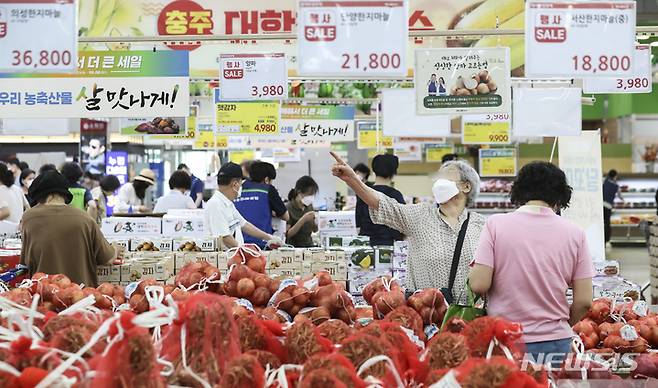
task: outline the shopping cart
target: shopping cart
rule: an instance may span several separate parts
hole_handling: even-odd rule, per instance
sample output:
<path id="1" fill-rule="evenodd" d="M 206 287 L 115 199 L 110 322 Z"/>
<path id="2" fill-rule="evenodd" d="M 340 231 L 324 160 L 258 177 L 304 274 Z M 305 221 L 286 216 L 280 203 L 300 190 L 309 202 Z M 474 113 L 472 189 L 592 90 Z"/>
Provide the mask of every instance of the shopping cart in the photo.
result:
<path id="1" fill-rule="evenodd" d="M 20 264 L 19 263 L 16 267 L 9 270 L 0 274 L 0 282 L 7 288 L 16 287 L 17 284 L 25 278 L 29 271 L 27 266 Z"/>

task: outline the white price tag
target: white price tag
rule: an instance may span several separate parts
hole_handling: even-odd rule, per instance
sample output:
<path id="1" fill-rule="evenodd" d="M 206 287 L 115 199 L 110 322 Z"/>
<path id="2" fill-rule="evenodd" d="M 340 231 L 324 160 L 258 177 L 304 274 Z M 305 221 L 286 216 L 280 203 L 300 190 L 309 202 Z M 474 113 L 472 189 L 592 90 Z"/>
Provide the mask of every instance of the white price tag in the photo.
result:
<path id="1" fill-rule="evenodd" d="M 219 58 L 220 64 L 221 101 L 247 100 L 276 100 L 286 98 L 288 94 L 286 56 L 282 53 L 275 53 L 271 54 L 221 54 Z"/>
<path id="2" fill-rule="evenodd" d="M 0 2 L 0 70 L 12 72 L 28 72 L 32 73 L 47 71 L 75 70 L 77 66 L 77 45 L 76 8 L 74 0 L 14 0 Z"/>
<path id="3" fill-rule="evenodd" d="M 636 1 L 589 2 L 585 1 L 527 1 L 526 5 L 525 22 L 525 69 L 526 77 L 550 76 L 577 76 L 604 77 L 633 74 L 633 58 L 635 49 Z"/>
<path id="4" fill-rule="evenodd" d="M 633 341 L 638 339 L 638 335 L 636 330 L 633 326 L 629 325 L 624 325 L 620 330 L 620 334 L 622 338 L 623 339 L 627 341 Z"/>
<path id="5" fill-rule="evenodd" d="M 632 310 L 634 313 L 641 317 L 643 317 L 647 315 L 647 306 L 646 301 L 635 301 L 633 305 Z"/>
<path id="6" fill-rule="evenodd" d="M 584 78 L 583 89 L 583 93 L 652 93 L 652 87 L 651 47 L 647 45 L 637 45 L 635 48 L 635 54 L 633 60 L 634 71 L 630 77 L 612 77 L 608 78 L 598 77 L 591 77 Z"/>
<path id="7" fill-rule="evenodd" d="M 303 1 L 299 2 L 298 23 L 299 67 L 301 75 L 328 75 L 343 76 L 347 75 L 370 76 L 404 76 L 407 72 L 406 60 L 408 33 L 408 0 L 395 1 Z"/>

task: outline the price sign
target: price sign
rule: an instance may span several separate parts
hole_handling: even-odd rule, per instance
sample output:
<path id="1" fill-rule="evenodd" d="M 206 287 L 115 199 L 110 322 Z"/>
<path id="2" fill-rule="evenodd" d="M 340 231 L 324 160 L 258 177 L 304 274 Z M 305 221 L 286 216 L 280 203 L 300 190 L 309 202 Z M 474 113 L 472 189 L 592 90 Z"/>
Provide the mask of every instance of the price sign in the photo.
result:
<path id="1" fill-rule="evenodd" d="M 0 2 L 0 70 L 12 72 L 31 72 L 75 70 L 77 66 L 77 50 L 76 5 L 74 0 L 12 0 Z"/>
<path id="2" fill-rule="evenodd" d="M 225 136 L 216 136 L 213 130 L 213 126 L 209 124 L 199 124 L 196 129 L 195 134 L 193 145 L 193 150 L 220 149 L 224 149 L 228 148 L 228 138 Z"/>
<path id="3" fill-rule="evenodd" d="M 479 149 L 479 157 L 480 177 L 494 177 L 515 176 L 517 169 L 516 149 Z"/>
<path id="4" fill-rule="evenodd" d="M 448 154 L 454 153 L 454 144 L 428 144 L 425 151 L 426 153 L 426 162 L 442 162 L 442 157 Z"/>
<path id="5" fill-rule="evenodd" d="M 384 136 L 382 131 L 377 129 L 376 124 L 377 123 L 361 122 L 357 124 L 358 135 L 357 142 L 357 148 L 360 149 L 387 148 L 393 148 L 393 137 Z"/>
<path id="6" fill-rule="evenodd" d="M 604 78 L 600 77 L 594 78 L 583 78 L 583 93 L 652 93 L 652 78 L 651 47 L 648 45 L 636 45 L 633 61 L 634 72 L 630 77 L 616 77 Z"/>
<path id="7" fill-rule="evenodd" d="M 225 101 L 238 100 L 269 100 L 286 98 L 288 93 L 286 57 L 284 53 L 275 53 L 271 54 L 221 54 L 219 58 L 220 70 L 221 100 Z"/>
<path id="8" fill-rule="evenodd" d="M 276 135 L 280 134 L 279 122 L 280 114 L 280 102 L 222 102 L 216 103 L 216 116 L 217 133 L 220 135 Z"/>
<path id="9" fill-rule="evenodd" d="M 462 116 L 462 144 L 509 144 L 511 139 L 511 123 L 509 114 L 489 114 L 485 115 L 466 115 Z"/>
<path id="10" fill-rule="evenodd" d="M 583 1 L 527 1 L 526 5 L 525 20 L 525 67 L 526 77 L 549 76 L 560 76 L 571 77 L 575 76 L 602 77 L 629 75 L 633 74 L 633 60 L 635 47 L 636 6 L 634 1 L 587 2 Z"/>
<path id="11" fill-rule="evenodd" d="M 237 150 L 229 151 L 229 160 L 234 163 L 239 164 L 240 164 L 245 161 L 255 160 L 255 151 L 251 149 L 247 149 L 249 150 Z"/>
<path id="12" fill-rule="evenodd" d="M 301 75 L 321 75 L 374 77 L 375 76 L 405 76 L 407 72 L 406 60 L 408 31 L 408 1 L 299 1 L 298 24 L 299 67 Z"/>

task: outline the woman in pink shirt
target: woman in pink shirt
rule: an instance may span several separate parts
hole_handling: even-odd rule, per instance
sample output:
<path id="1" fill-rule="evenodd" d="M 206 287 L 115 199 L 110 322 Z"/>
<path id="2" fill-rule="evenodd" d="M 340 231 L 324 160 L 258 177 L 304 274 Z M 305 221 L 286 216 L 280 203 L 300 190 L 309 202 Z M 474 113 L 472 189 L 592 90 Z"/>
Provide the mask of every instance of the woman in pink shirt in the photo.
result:
<path id="1" fill-rule="evenodd" d="M 574 224 L 555 213 L 569 206 L 572 190 L 568 184 L 564 172 L 554 165 L 544 162 L 533 162 L 523 167 L 518 174 L 511 191 L 511 202 L 520 207 L 512 213 L 492 216 L 487 221 L 482 233 L 469 278 L 470 287 L 475 293 L 488 296 L 487 309 L 488 314 L 521 323 L 528 354 L 539 363 L 560 362 L 569 351 L 573 333 L 570 327 L 585 315 L 592 303 L 592 280 L 594 269 L 587 245 L 586 233 Z M 573 290 L 573 303 L 569 305 L 565 293 L 570 286 Z"/>

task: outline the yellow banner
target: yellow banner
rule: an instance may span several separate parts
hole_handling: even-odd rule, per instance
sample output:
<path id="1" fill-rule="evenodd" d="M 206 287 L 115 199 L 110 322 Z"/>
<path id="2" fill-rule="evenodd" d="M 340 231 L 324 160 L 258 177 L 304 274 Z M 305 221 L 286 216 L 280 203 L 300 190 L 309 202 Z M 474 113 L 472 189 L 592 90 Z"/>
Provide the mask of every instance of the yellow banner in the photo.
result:
<path id="1" fill-rule="evenodd" d="M 280 103 L 268 101 L 265 102 L 255 101 L 253 102 L 222 102 L 216 103 L 216 122 L 218 130 L 218 135 L 280 135 L 279 121 L 280 117 Z"/>
<path id="2" fill-rule="evenodd" d="M 382 131 L 370 130 L 358 130 L 358 149 L 365 149 L 388 148 L 393 148 L 393 137 L 388 136 L 384 136 Z M 379 147 L 378 144 L 378 139 L 379 141 Z"/>
<path id="3" fill-rule="evenodd" d="M 463 144 L 510 144 L 511 130 L 510 121 L 505 122 L 467 122 L 463 124 Z"/>
<path id="4" fill-rule="evenodd" d="M 515 176 L 517 171 L 516 149 L 479 149 L 480 175 L 483 177 L 494 177 Z"/>
<path id="5" fill-rule="evenodd" d="M 254 160 L 255 158 L 255 151 L 250 149 L 248 150 L 237 150 L 229 151 L 229 161 L 230 161 L 234 163 L 240 164 L 245 161 Z"/>
<path id="6" fill-rule="evenodd" d="M 426 162 L 442 162 L 442 157 L 448 154 L 454 153 L 454 146 L 451 144 L 443 144 L 441 145 L 428 145 L 426 149 Z"/>
<path id="7" fill-rule="evenodd" d="M 225 136 L 217 136 L 216 138 L 212 130 L 200 130 L 197 128 L 194 139 L 193 148 L 194 150 L 215 149 L 224 149 L 228 147 L 228 138 Z"/>

